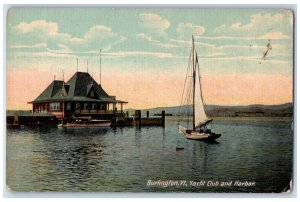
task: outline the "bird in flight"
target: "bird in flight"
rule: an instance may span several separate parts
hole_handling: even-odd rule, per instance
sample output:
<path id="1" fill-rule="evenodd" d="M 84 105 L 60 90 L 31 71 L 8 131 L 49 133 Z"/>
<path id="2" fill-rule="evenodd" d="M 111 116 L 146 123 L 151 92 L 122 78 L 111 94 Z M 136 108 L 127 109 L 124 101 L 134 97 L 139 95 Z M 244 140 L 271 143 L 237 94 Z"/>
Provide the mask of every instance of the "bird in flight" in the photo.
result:
<path id="1" fill-rule="evenodd" d="M 272 48 L 272 46 L 270 42 L 270 40 L 269 38 L 267 45 L 266 44 L 266 49 L 263 53 L 263 55 L 262 59 L 265 60 L 269 52 Z"/>

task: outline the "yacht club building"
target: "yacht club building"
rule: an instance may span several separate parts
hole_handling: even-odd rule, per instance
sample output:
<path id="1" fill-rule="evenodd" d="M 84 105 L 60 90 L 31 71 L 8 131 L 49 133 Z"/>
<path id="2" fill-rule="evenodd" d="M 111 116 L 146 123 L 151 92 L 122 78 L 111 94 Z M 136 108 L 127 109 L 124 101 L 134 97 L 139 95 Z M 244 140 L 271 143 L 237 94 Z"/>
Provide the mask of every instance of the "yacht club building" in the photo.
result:
<path id="1" fill-rule="evenodd" d="M 118 115 L 123 114 L 123 104 L 126 104 L 128 102 L 117 100 L 115 96 L 109 96 L 99 84 L 91 77 L 89 73 L 85 72 L 77 72 L 66 82 L 59 80 L 54 80 L 36 99 L 29 103 L 33 105 L 33 113 L 50 113 L 55 115 L 58 119 L 65 118 L 72 118 L 89 117 L 93 118 L 112 117 Z"/>

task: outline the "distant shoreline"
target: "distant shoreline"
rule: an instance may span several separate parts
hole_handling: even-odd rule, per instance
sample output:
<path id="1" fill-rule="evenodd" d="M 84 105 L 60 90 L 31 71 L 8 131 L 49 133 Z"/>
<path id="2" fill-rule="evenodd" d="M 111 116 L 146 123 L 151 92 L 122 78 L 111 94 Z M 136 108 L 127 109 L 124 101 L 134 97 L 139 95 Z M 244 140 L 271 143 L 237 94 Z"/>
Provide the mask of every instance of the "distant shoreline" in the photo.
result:
<path id="1" fill-rule="evenodd" d="M 212 117 L 233 117 L 231 118 L 240 117 L 293 117 L 293 103 L 283 103 L 285 104 L 273 105 L 263 105 L 257 104 L 245 106 L 227 106 L 209 105 L 205 105 L 205 109 L 207 116 Z M 161 107 L 141 110 L 143 116 L 149 111 L 150 116 L 158 115 L 165 111 L 166 115 L 172 116 L 191 115 L 193 110 L 192 105 L 183 105 L 185 106 L 165 107 Z M 135 109 L 127 109 L 123 111 L 129 111 L 129 114 L 133 115 L 135 113 Z"/>
<path id="2" fill-rule="evenodd" d="M 271 121 L 269 122 L 276 121 L 284 121 L 289 122 L 293 120 L 293 117 L 260 117 L 256 116 L 258 117 L 209 117 L 213 119 L 213 120 L 220 121 L 255 121 Z M 187 118 L 187 116 L 166 116 L 166 120 L 186 120 Z"/>

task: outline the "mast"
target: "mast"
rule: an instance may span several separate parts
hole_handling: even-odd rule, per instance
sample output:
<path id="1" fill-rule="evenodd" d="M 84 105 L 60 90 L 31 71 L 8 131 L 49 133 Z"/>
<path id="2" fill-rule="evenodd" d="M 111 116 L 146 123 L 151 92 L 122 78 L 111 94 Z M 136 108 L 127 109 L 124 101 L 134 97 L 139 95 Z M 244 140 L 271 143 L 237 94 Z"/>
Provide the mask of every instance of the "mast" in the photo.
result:
<path id="1" fill-rule="evenodd" d="M 100 82 L 99 80 L 100 83 L 100 87 L 101 85 L 101 48 L 100 50 L 100 76 L 99 74 L 100 78 Z"/>
<path id="2" fill-rule="evenodd" d="M 196 80 L 195 76 L 196 78 L 195 66 L 195 62 L 194 57 L 195 57 L 194 55 L 195 51 L 194 42 L 194 38 L 192 34 L 192 57 L 193 73 L 193 131 L 197 130 L 196 129 L 195 124 L 195 88 Z"/>
<path id="3" fill-rule="evenodd" d="M 62 115 L 62 119 L 64 119 L 65 115 L 65 113 L 64 104 L 65 104 L 63 99 L 62 108 L 63 108 L 62 111 L 63 109 Z M 62 69 L 63 79 L 63 90 L 65 85 L 64 80 L 64 72 Z M 62 121 L 63 124 L 63 120 Z"/>
<path id="4" fill-rule="evenodd" d="M 62 105 L 63 109 L 63 113 L 62 117 L 64 120 L 65 114 L 65 105 L 64 107 L 65 103 L 63 100 L 63 107 Z"/>
<path id="5" fill-rule="evenodd" d="M 88 72 L 88 59 L 87 61 L 87 74 Z"/>
<path id="6" fill-rule="evenodd" d="M 77 73 L 78 71 L 78 57 L 77 59 Z"/>
<path id="7" fill-rule="evenodd" d="M 62 70 L 63 80 L 63 84 L 64 82 L 64 70 Z"/>

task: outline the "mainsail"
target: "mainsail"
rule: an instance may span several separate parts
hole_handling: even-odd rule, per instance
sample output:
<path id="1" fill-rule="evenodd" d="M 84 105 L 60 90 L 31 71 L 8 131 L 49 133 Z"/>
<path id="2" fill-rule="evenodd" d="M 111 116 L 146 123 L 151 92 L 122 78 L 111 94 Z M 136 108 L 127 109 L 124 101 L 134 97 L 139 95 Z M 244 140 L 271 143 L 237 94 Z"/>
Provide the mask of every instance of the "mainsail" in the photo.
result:
<path id="1" fill-rule="evenodd" d="M 190 56 L 187 70 L 186 79 L 184 84 L 184 88 L 182 96 L 181 105 L 186 104 L 192 104 L 192 110 L 193 120 L 192 124 L 194 132 L 195 131 L 197 127 L 198 128 L 205 125 L 211 121 L 213 119 L 209 119 L 206 114 L 204 107 L 204 103 L 202 93 L 201 85 L 200 70 L 199 66 L 197 53 L 194 46 L 194 39 L 192 36 L 192 48 Z M 184 109 L 182 106 L 181 110 L 186 112 L 185 114 L 191 115 L 190 114 L 190 108 L 188 108 Z M 188 115 L 187 124 L 187 128 L 190 122 L 189 116 Z"/>
<path id="2" fill-rule="evenodd" d="M 194 98 L 195 100 L 194 104 L 195 122 L 195 126 L 196 128 L 208 122 L 209 120 L 205 112 L 203 99 L 200 79 L 200 70 L 198 64 L 198 58 L 196 53 L 195 71 L 195 76 L 196 80 L 195 85 L 195 94 Z"/>

